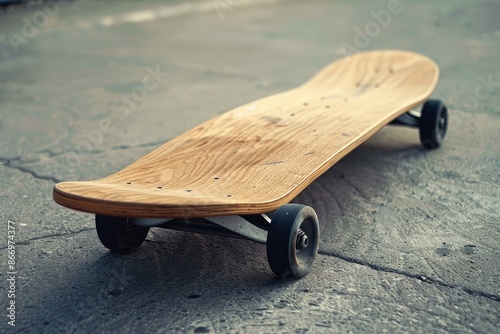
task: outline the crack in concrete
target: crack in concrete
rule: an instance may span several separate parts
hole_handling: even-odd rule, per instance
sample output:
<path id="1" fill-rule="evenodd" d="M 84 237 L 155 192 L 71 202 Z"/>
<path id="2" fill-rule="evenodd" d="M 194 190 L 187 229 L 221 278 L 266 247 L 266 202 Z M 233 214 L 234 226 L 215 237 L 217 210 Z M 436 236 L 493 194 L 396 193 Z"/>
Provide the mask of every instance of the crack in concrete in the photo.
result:
<path id="1" fill-rule="evenodd" d="M 374 264 L 367 261 L 340 254 L 340 253 L 333 251 L 324 251 L 320 250 L 317 254 L 334 257 L 347 262 L 356 264 L 364 266 L 377 271 L 396 274 L 404 276 L 410 278 L 416 279 L 426 283 L 435 284 L 444 287 L 454 289 L 459 289 L 470 295 L 482 297 L 498 302 L 500 302 L 500 295 L 491 294 L 485 292 L 464 287 L 457 285 L 447 283 L 441 280 L 428 277 L 423 275 L 417 274 L 412 273 L 397 269 Z"/>
<path id="2" fill-rule="evenodd" d="M 50 181 L 54 183 L 58 183 L 62 181 L 61 180 L 49 175 L 41 175 L 37 173 L 34 171 L 22 166 L 18 165 L 13 165 L 8 159 L 0 158 L 0 160 L 3 164 L 2 165 L 6 167 L 15 169 L 24 173 L 27 173 L 31 175 L 36 179 L 44 180 L 46 181 Z"/>
<path id="3" fill-rule="evenodd" d="M 70 153 L 75 153 L 79 155 L 90 155 L 102 153 L 108 151 L 114 151 L 148 147 L 161 145 L 170 139 L 163 139 L 157 141 L 144 143 L 135 145 L 117 145 L 105 150 L 100 150 L 82 151 L 74 149 L 68 149 L 58 152 L 48 149 L 39 150 L 34 153 L 38 155 L 46 154 L 48 158 L 52 158 L 64 155 Z M 54 182 L 55 184 L 63 181 L 51 175 L 42 175 L 22 165 L 33 164 L 42 161 L 42 159 L 38 158 L 28 160 L 24 160 L 19 156 L 15 156 L 10 158 L 0 157 L 0 161 L 3 166 L 15 169 L 24 173 L 27 173 L 31 175 L 36 179 Z"/>
<path id="4" fill-rule="evenodd" d="M 36 237 L 18 242 L 17 245 L 28 245 L 32 242 L 49 238 L 60 237 L 70 236 L 81 233 L 86 232 L 91 230 L 95 230 L 95 228 L 88 228 L 68 233 L 59 233 L 51 234 L 43 236 Z M 0 250 L 2 250 L 7 249 L 7 245 L 6 247 L 1 247 Z"/>

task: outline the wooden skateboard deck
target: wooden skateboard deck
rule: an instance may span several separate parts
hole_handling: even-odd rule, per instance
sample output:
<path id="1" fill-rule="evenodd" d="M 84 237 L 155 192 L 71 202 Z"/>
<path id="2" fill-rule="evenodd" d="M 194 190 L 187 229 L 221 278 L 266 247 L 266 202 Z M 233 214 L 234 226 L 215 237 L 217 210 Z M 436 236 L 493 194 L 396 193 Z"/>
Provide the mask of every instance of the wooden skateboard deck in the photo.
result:
<path id="1" fill-rule="evenodd" d="M 423 103 L 434 90 L 439 74 L 438 66 L 430 59 L 416 53 L 401 51 L 372 51 L 343 58 L 328 66 L 300 87 L 246 104 L 210 120 L 171 140 L 117 173 L 97 180 L 59 183 L 55 185 L 53 194 L 56 202 L 72 209 L 103 215 L 127 217 L 178 217 L 189 218 L 262 213 L 272 211 L 291 200 L 330 167 L 384 126 L 414 107 Z"/>

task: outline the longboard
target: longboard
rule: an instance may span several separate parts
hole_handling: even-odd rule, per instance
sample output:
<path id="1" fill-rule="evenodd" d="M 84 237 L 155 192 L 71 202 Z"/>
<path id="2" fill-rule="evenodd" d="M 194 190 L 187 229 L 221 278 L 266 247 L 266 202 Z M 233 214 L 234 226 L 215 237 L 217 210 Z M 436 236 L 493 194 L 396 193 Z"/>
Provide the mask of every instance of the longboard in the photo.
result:
<path id="1" fill-rule="evenodd" d="M 447 111 L 442 103 L 432 100 L 425 103 L 420 116 L 407 112 L 428 100 L 436 85 L 439 74 L 438 66 L 430 58 L 413 52 L 387 50 L 360 53 L 337 60 L 299 87 L 240 106 L 206 122 L 175 138 L 118 172 L 98 180 L 62 182 L 55 185 L 53 195 L 56 202 L 66 207 L 103 216 L 138 218 L 175 218 L 192 219 L 233 215 L 257 215 L 276 210 L 288 203 L 312 182 L 347 154 L 387 124 L 392 123 L 419 127 L 422 144 L 428 148 L 439 147 L 446 131 Z"/>

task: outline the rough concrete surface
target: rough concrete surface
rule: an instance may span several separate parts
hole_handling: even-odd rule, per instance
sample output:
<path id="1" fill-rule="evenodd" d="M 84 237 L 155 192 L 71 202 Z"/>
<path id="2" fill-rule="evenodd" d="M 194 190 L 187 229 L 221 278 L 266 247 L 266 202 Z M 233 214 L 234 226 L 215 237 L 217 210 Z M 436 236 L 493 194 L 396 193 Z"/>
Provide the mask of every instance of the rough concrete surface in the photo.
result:
<path id="1" fill-rule="evenodd" d="M 0 128 L 1 260 L 0 285 L 1 333 L 139 332 L 184 333 L 489 333 L 500 332 L 499 160 L 500 154 L 500 1 L 407 1 L 346 1 L 223 0 L 157 1 L 88 1 L 36 3 L 3 8 L 0 17 Z M 321 223 L 320 251 L 311 274 L 300 281 L 282 282 L 273 276 L 267 264 L 264 246 L 247 241 L 153 229 L 140 251 L 123 257 L 108 252 L 97 239 L 92 215 L 76 212 L 54 204 L 51 189 L 57 181 L 93 179 L 115 172 L 171 138 L 208 119 L 240 104 L 297 86 L 327 64 L 349 52 L 390 48 L 413 50 L 430 56 L 440 65 L 441 77 L 434 96 L 443 99 L 450 108 L 450 126 L 444 147 L 432 152 L 422 152 L 415 129 L 385 128 L 320 177 L 294 201 L 314 206 Z M 15 222 L 15 299 L 9 297 L 8 221 Z M 145 95 L 126 100 L 156 70 L 156 86 Z M 16 300 L 15 328 L 7 323 L 9 301 Z"/>

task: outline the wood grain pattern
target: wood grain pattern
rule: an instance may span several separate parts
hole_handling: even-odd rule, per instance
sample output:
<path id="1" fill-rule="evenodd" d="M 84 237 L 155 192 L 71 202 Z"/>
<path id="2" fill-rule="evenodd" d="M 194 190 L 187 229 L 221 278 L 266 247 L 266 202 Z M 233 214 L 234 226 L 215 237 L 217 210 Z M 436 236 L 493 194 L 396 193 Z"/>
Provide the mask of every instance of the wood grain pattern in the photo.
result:
<path id="1" fill-rule="evenodd" d="M 437 65 L 427 57 L 415 53 L 400 51 L 372 51 L 347 57 L 334 62 L 300 87 L 246 104 L 208 121 L 177 137 L 115 174 L 98 180 L 77 182 L 63 182 L 56 185 L 53 194 L 56 202 L 67 207 L 86 212 L 118 216 L 141 217 L 200 217 L 269 212 L 291 200 L 308 185 L 344 156 L 396 117 L 426 100 L 434 89 L 439 75 Z"/>

